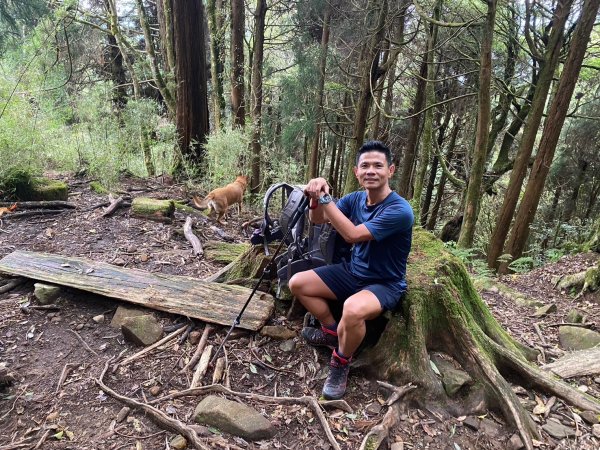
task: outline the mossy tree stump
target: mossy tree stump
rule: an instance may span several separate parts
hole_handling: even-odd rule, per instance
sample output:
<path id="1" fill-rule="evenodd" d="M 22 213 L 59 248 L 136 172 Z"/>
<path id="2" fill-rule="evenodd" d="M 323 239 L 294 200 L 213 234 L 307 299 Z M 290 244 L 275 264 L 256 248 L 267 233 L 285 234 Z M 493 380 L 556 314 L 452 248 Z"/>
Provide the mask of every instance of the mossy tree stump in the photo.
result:
<path id="1" fill-rule="evenodd" d="M 443 410 L 456 415 L 468 414 L 483 408 L 499 409 L 510 423 L 515 426 L 528 449 L 533 448 L 532 437 L 538 437 L 537 428 L 514 394 L 507 379 L 528 385 L 552 394 L 581 409 L 600 412 L 600 402 L 582 393 L 530 363 L 536 356 L 537 352 L 519 343 L 509 335 L 495 319 L 477 292 L 463 264 L 446 250 L 441 242 L 428 232 L 416 228 L 414 235 L 413 246 L 408 265 L 408 277 L 409 291 L 403 303 L 401 312 L 392 315 L 375 346 L 363 353 L 369 369 L 376 377 L 399 384 L 411 382 L 421 387 L 410 394 L 416 403 L 434 410 Z M 457 398 L 448 397 L 438 376 L 432 368 L 429 356 L 430 352 L 442 352 L 454 358 L 475 381 L 474 385 L 467 389 Z"/>
<path id="2" fill-rule="evenodd" d="M 566 402 L 583 410 L 590 410 L 600 413 L 600 403 L 540 369 L 529 361 L 536 360 L 537 352 L 521 344 L 511 337 L 495 319 L 477 292 L 463 264 L 445 249 L 442 242 L 426 231 L 415 229 L 408 269 L 409 290 L 400 311 L 386 314 L 387 320 L 379 338 L 373 346 L 362 351 L 357 362 L 378 379 L 398 384 L 413 383 L 420 386 L 406 397 L 426 409 L 454 415 L 464 415 L 490 408 L 500 410 L 509 423 L 516 427 L 527 449 L 533 449 L 532 437 L 539 437 L 538 431 L 529 414 L 521 405 L 507 380 L 525 384 L 561 398 Z M 440 376 L 433 370 L 429 355 L 433 352 L 445 353 L 457 361 L 475 382 L 470 386 L 466 386 L 453 398 L 446 394 Z M 238 258 L 227 276 L 230 279 L 259 275 L 269 259 L 263 256 L 261 246 L 250 249 Z"/>
<path id="3" fill-rule="evenodd" d="M 57 200 L 64 201 L 68 201 L 68 185 L 62 181 L 43 178 L 34 178 L 18 182 L 15 187 L 15 192 L 18 198 L 22 201 L 53 201 Z"/>

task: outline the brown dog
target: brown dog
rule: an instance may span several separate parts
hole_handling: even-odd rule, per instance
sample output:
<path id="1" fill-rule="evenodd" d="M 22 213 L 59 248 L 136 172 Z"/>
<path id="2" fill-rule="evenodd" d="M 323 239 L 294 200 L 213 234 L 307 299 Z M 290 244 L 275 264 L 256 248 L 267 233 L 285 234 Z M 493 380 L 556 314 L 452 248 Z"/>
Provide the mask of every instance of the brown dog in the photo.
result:
<path id="1" fill-rule="evenodd" d="M 193 197 L 193 202 L 196 207 L 200 209 L 204 209 L 209 208 L 209 215 L 212 215 L 213 211 L 217 213 L 217 222 L 222 223 L 222 219 L 226 214 L 229 206 L 230 206 L 237 202 L 238 208 L 238 214 L 240 214 L 241 210 L 244 192 L 248 182 L 248 176 L 239 175 L 234 182 L 220 188 L 215 189 L 208 194 L 203 200 L 196 196 Z"/>

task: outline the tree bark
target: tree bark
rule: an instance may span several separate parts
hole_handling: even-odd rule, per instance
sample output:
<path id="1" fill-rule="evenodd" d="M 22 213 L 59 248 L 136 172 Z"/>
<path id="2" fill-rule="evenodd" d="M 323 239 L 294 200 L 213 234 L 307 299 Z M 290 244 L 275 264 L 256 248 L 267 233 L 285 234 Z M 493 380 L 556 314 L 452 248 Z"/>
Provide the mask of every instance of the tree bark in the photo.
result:
<path id="1" fill-rule="evenodd" d="M 176 60 L 177 94 L 176 122 L 181 156 L 188 162 L 197 166 L 204 161 L 204 151 L 203 146 L 209 133 L 208 93 L 207 89 L 204 18 L 203 6 L 200 0 L 191 0 L 186 2 L 177 1 L 173 2 L 174 35 Z M 181 174 L 183 170 L 183 162 L 180 158 L 176 163 L 174 170 L 175 174 Z"/>
<path id="2" fill-rule="evenodd" d="M 328 2 L 323 13 L 323 25 L 321 41 L 321 51 L 319 63 L 319 78 L 317 90 L 315 125 L 315 134 L 312 144 L 307 176 L 307 180 L 314 178 L 318 175 L 319 146 L 320 142 L 321 125 L 323 105 L 323 97 L 326 69 L 329 35 L 329 28 L 331 7 Z"/>
<path id="3" fill-rule="evenodd" d="M 491 105 L 490 90 L 491 80 L 492 46 L 494 30 L 496 9 L 496 0 L 487 0 L 487 11 L 480 52 L 481 52 L 479 82 L 477 128 L 473 157 L 466 194 L 461 232 L 457 244 L 458 248 L 468 248 L 472 247 L 476 223 L 478 218 L 481 195 L 481 188 L 487 153 L 489 134 Z"/>
<path id="4" fill-rule="evenodd" d="M 526 241 L 529 235 L 529 228 L 535 216 L 541 195 L 553 158 L 562 127 L 568 111 L 568 107 L 578 78 L 596 16 L 600 5 L 600 0 L 586 0 L 583 5 L 582 11 L 574 32 L 574 35 L 558 86 L 556 94 L 552 101 L 532 170 L 523 196 L 507 246 L 507 252 L 511 255 L 513 260 L 520 257 L 524 249 Z M 502 264 L 500 271 L 505 273 L 510 261 Z"/>
<path id="5" fill-rule="evenodd" d="M 573 213 L 575 212 L 576 208 L 577 201 L 579 197 L 580 189 L 585 180 L 584 181 L 585 176 L 589 163 L 583 159 L 579 159 L 577 166 L 577 172 L 575 181 L 571 195 L 565 203 L 562 221 L 566 223 L 570 222 L 572 218 Z"/>
<path id="6" fill-rule="evenodd" d="M 212 101 L 214 126 L 215 130 L 220 130 L 222 127 L 222 119 L 225 108 L 225 102 L 223 85 L 224 63 L 223 57 L 224 45 L 224 9 L 223 0 L 207 0 L 207 10 L 210 38 L 211 64 Z"/>
<path id="7" fill-rule="evenodd" d="M 250 191 L 257 194 L 261 185 L 261 162 L 260 157 L 262 149 L 261 144 L 262 118 L 263 83 L 262 70 L 263 66 L 265 22 L 267 8 L 267 4 L 266 0 L 257 0 L 255 15 L 252 69 L 251 113 L 252 121 L 251 158 L 251 170 Z"/>
<path id="8" fill-rule="evenodd" d="M 244 39 L 245 25 L 244 0 L 231 0 L 231 103 L 233 119 L 233 128 L 243 128 L 245 124 L 244 79 Z"/>
<path id="9" fill-rule="evenodd" d="M 372 102 L 371 86 L 377 82 L 378 76 L 385 75 L 379 71 L 379 65 L 374 62 L 379 54 L 379 46 L 386 32 L 385 21 L 388 10 L 388 0 L 370 0 L 367 7 L 369 16 L 376 16 L 375 23 L 371 23 L 367 28 L 372 31 L 367 43 L 364 48 L 360 60 L 360 89 L 354 117 L 353 136 L 353 143 L 349 157 L 344 193 L 349 193 L 358 189 L 358 181 L 355 176 L 353 170 L 358 149 L 362 146 L 365 135 L 370 107 Z"/>
<path id="10" fill-rule="evenodd" d="M 488 253 L 488 267 L 497 268 L 499 264 L 498 259 L 502 255 L 505 239 L 508 234 L 512 218 L 520 195 L 522 184 L 526 174 L 527 168 L 543 113 L 552 79 L 559 61 L 560 50 L 562 46 L 565 26 L 569 15 L 573 0 L 566 0 L 558 3 L 555 12 L 552 23 L 552 29 L 542 63 L 541 69 L 536 83 L 534 95 L 517 154 L 510 177 L 509 185 L 502 204 L 490 242 Z"/>

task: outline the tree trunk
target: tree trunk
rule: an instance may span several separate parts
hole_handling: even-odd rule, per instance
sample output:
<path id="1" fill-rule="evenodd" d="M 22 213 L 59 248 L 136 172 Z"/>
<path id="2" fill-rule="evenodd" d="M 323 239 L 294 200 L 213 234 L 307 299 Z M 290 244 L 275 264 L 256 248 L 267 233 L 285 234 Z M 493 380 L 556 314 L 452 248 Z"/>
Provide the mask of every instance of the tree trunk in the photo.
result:
<path id="1" fill-rule="evenodd" d="M 376 97 L 376 109 L 371 126 L 371 129 L 369 133 L 370 139 L 375 140 L 379 139 L 379 131 L 381 116 L 381 111 L 383 94 L 385 81 L 386 77 L 381 77 L 378 82 L 374 90 Z M 387 63 L 390 53 L 390 42 L 386 41 L 386 49 L 381 52 L 381 64 L 385 65 Z"/>
<path id="2" fill-rule="evenodd" d="M 491 103 L 490 93 L 491 77 L 491 65 L 492 47 L 496 9 L 496 0 L 487 0 L 487 11 L 480 52 L 481 52 L 480 67 L 478 101 L 477 130 L 472 162 L 465 200 L 462 228 L 457 244 L 458 248 L 468 248 L 472 247 L 476 223 L 478 218 L 481 195 L 481 188 L 487 153 L 489 135 Z"/>
<path id="3" fill-rule="evenodd" d="M 115 36 L 111 34 L 106 35 L 107 46 L 105 53 L 105 70 L 109 75 L 110 79 L 113 83 L 113 92 L 112 101 L 117 110 L 121 110 L 125 105 L 127 101 L 127 93 L 125 71 L 123 65 L 123 57 L 118 46 Z"/>
<path id="4" fill-rule="evenodd" d="M 588 166 L 588 162 L 584 160 L 580 159 L 578 161 L 576 178 L 571 195 L 567 200 L 565 204 L 562 221 L 566 223 L 571 221 L 572 216 L 576 209 L 577 201 L 579 197 L 580 189 L 584 181 L 585 176 Z"/>
<path id="5" fill-rule="evenodd" d="M 410 120 L 410 126 L 403 158 L 402 163 L 400 176 L 398 182 L 397 190 L 400 195 L 406 199 L 410 199 L 411 184 L 414 164 L 416 158 L 418 145 L 419 132 L 422 114 L 418 113 L 423 109 L 425 101 L 425 92 L 427 72 L 427 59 L 424 57 L 420 70 L 413 107 L 411 111 L 413 115 Z"/>
<path id="6" fill-rule="evenodd" d="M 328 2 L 323 13 L 323 25 L 321 41 L 321 51 L 319 65 L 319 78 L 317 90 L 314 141 L 313 139 L 308 169 L 307 180 L 314 178 L 319 174 L 317 169 L 319 157 L 319 144 L 321 129 L 321 123 L 322 117 L 324 84 L 325 80 L 327 56 L 329 37 L 330 10 L 332 10 Z"/>
<path id="7" fill-rule="evenodd" d="M 244 79 L 244 56 L 245 8 L 243 0 L 231 0 L 231 103 L 233 119 L 233 128 L 243 128 L 245 124 Z"/>
<path id="8" fill-rule="evenodd" d="M 437 175 L 439 160 L 437 154 L 434 157 L 432 162 L 424 200 L 420 222 L 424 228 L 427 222 L 434 188 Z M 442 148 L 446 130 L 449 124 L 451 116 L 451 111 L 448 107 L 445 114 L 444 121 L 439 128 L 437 140 L 437 150 Z"/>
<path id="9" fill-rule="evenodd" d="M 176 110 L 176 104 L 175 99 L 165 81 L 158 65 L 157 57 L 155 52 L 153 39 L 151 33 L 145 9 L 142 0 L 136 0 L 136 4 L 139 14 L 140 25 L 143 31 L 145 43 L 146 52 L 150 60 L 150 67 L 157 87 L 161 95 L 164 100 L 170 115 L 174 114 Z"/>
<path id="10" fill-rule="evenodd" d="M 370 0 L 367 9 L 367 17 L 376 17 L 375 23 L 371 23 L 366 29 L 373 30 L 362 52 L 360 60 L 360 89 L 354 117 L 353 136 L 353 143 L 349 157 L 344 193 L 349 193 L 358 189 L 358 181 L 355 176 L 353 171 L 354 163 L 359 148 L 362 146 L 365 135 L 370 107 L 372 101 L 371 86 L 377 83 L 378 76 L 385 75 L 380 72 L 378 64 L 374 64 L 375 59 L 378 57 L 380 44 L 386 32 L 385 23 L 388 10 L 388 0 Z"/>
<path id="11" fill-rule="evenodd" d="M 204 29 L 203 6 L 200 0 L 184 1 L 173 1 L 174 36 L 176 59 L 177 94 L 176 122 L 181 156 L 188 162 L 197 166 L 204 161 L 204 152 L 203 145 L 209 132 L 208 96 L 207 86 Z M 182 174 L 183 170 L 183 162 L 180 158 L 176 163 L 173 173 Z"/>
<path id="12" fill-rule="evenodd" d="M 434 230 L 443 198 L 447 176 L 446 172 L 443 170 L 439 183 L 435 201 L 432 208 L 431 214 L 425 228 L 429 230 Z M 458 122 L 453 128 L 446 156 L 447 164 L 451 163 L 454 153 L 457 137 L 460 129 L 460 125 Z M 442 158 L 441 154 L 438 158 Z"/>
<path id="13" fill-rule="evenodd" d="M 504 244 L 517 203 L 520 195 L 522 184 L 526 174 L 527 168 L 543 113 L 552 79 L 559 61 L 560 50 L 562 46 L 565 26 L 569 15 L 573 0 L 566 0 L 558 2 L 552 23 L 552 29 L 549 39 L 539 75 L 536 83 L 534 95 L 517 154 L 510 177 L 509 185 L 502 204 L 490 242 L 488 253 L 488 267 L 497 268 L 499 264 L 497 260 L 502 255 Z"/>
<path id="14" fill-rule="evenodd" d="M 260 156 L 262 151 L 261 142 L 262 116 L 263 84 L 263 79 L 262 75 L 265 23 L 267 4 L 266 0 L 257 0 L 255 15 L 252 68 L 251 112 L 252 124 L 251 153 L 251 170 L 250 191 L 256 194 L 260 189 L 261 183 Z"/>
<path id="15" fill-rule="evenodd" d="M 223 55 L 224 49 L 225 32 L 224 27 L 224 7 L 223 0 L 207 0 L 207 11 L 210 36 L 211 68 L 212 97 L 214 128 L 218 130 L 222 129 L 222 119 L 225 108 L 225 102 L 223 85 L 224 63 Z"/>
<path id="16" fill-rule="evenodd" d="M 535 216 L 547 175 L 551 166 L 559 136 L 567 114 L 569 105 L 580 71 L 596 16 L 600 5 L 600 0 L 585 0 L 583 6 L 581 15 L 574 31 L 574 35 L 559 83 L 557 91 L 552 101 L 532 170 L 523 196 L 507 246 L 507 251 L 514 259 L 520 258 L 529 234 L 529 228 Z M 506 272 L 509 261 L 502 264 L 500 272 Z"/>
<path id="17" fill-rule="evenodd" d="M 175 66 L 175 54 L 173 34 L 172 0 L 157 0 L 157 14 L 159 21 L 159 32 L 160 30 L 162 48 L 165 56 L 165 70 L 168 74 L 167 79 L 168 84 L 173 81 Z"/>

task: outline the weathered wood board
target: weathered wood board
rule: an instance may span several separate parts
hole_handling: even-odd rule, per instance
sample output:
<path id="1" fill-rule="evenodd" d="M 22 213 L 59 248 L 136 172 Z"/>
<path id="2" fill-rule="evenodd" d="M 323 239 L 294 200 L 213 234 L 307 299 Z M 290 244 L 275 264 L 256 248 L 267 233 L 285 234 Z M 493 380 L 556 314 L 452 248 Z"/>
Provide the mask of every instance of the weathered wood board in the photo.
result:
<path id="1" fill-rule="evenodd" d="M 16 251 L 0 259 L 0 272 L 16 275 L 79 289 L 154 309 L 182 315 L 208 322 L 224 325 L 231 325 L 251 293 L 250 289 L 244 287 L 203 281 L 190 277 L 151 273 L 142 270 L 122 268 L 110 264 L 77 257 L 69 257 L 53 254 L 23 251 Z M 257 292 L 252 299 L 241 320 L 240 327 L 251 330 L 259 330 L 266 322 L 274 311 L 274 300 L 272 296 L 264 293 Z"/>

